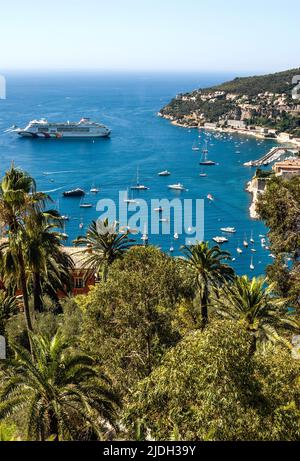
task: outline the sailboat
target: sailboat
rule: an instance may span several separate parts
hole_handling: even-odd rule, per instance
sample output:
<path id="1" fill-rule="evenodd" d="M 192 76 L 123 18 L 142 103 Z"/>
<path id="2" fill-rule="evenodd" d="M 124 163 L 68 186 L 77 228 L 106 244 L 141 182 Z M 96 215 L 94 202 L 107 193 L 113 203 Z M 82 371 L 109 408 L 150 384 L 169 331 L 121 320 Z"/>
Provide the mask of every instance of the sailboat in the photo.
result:
<path id="1" fill-rule="evenodd" d="M 199 164 L 203 166 L 212 166 L 216 165 L 216 162 L 207 159 L 208 149 L 208 144 L 206 140 L 206 144 L 205 147 L 202 152 L 202 155 L 201 160 Z"/>
<path id="2" fill-rule="evenodd" d="M 144 243 L 144 245 L 146 245 L 149 239 L 149 236 L 148 236 L 146 224 L 145 224 L 144 228 L 144 232 L 141 238 L 141 239 Z"/>
<path id="3" fill-rule="evenodd" d="M 66 227 L 64 222 L 63 228 L 63 232 L 61 233 L 61 237 L 62 236 L 64 240 L 66 240 L 70 237 L 69 236 L 66 232 Z"/>
<path id="4" fill-rule="evenodd" d="M 240 247 L 240 242 L 238 242 L 237 252 L 238 254 L 242 254 L 243 252 L 243 251 Z"/>
<path id="5" fill-rule="evenodd" d="M 205 174 L 202 167 L 200 174 L 198 175 L 201 177 L 207 177 L 207 176 L 206 172 Z"/>
<path id="6" fill-rule="evenodd" d="M 65 215 L 60 215 L 60 218 L 61 220 L 65 221 L 69 221 L 70 217 L 69 219 L 69 216 Z M 59 198 L 57 201 L 57 210 L 59 214 L 60 214 L 59 205 Z"/>
<path id="7" fill-rule="evenodd" d="M 200 149 L 199 144 L 198 146 L 196 142 L 195 141 L 192 147 L 192 150 L 195 151 L 200 151 Z"/>
<path id="8" fill-rule="evenodd" d="M 248 248 L 249 244 L 247 240 L 246 234 L 245 233 L 245 237 L 243 243 L 243 244 L 245 248 Z"/>
<path id="9" fill-rule="evenodd" d="M 140 184 L 139 181 L 139 168 L 137 168 L 137 180 L 136 185 L 131 187 L 131 190 L 139 190 L 137 191 L 145 190 L 149 190 L 149 188 L 144 185 Z"/>
<path id="10" fill-rule="evenodd" d="M 124 203 L 131 204 L 135 204 L 139 203 L 133 198 L 133 193 L 132 191 L 131 197 L 130 199 L 128 194 L 129 190 L 127 188 L 127 198 L 124 199 Z"/>
<path id="11" fill-rule="evenodd" d="M 91 203 L 83 202 L 81 199 L 79 207 L 82 208 L 92 208 L 93 206 Z"/>
<path id="12" fill-rule="evenodd" d="M 92 185 L 91 190 L 90 188 L 90 192 L 96 194 L 100 192 L 100 189 L 96 187 L 94 186 L 96 185 Z"/>
<path id="13" fill-rule="evenodd" d="M 251 257 L 250 271 L 251 270 L 252 272 L 255 268 L 254 264 L 253 263 L 253 257 Z"/>
<path id="14" fill-rule="evenodd" d="M 251 236 L 250 240 L 251 244 L 254 244 L 255 242 L 253 236 L 253 231 L 251 231 Z"/>
<path id="15" fill-rule="evenodd" d="M 80 221 L 79 228 L 82 229 L 83 229 L 84 225 L 83 223 L 83 219 L 81 217 L 81 223 Z"/>

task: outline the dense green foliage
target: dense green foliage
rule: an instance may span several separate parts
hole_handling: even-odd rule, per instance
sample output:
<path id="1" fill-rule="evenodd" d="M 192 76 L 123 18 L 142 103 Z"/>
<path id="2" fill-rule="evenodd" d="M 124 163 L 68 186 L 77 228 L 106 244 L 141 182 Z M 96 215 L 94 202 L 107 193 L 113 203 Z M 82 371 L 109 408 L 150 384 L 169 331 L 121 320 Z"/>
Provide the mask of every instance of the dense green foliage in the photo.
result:
<path id="1" fill-rule="evenodd" d="M 264 194 L 260 196 L 257 207 L 258 212 L 267 225 L 270 229 L 269 236 L 271 243 L 272 252 L 276 255 L 276 260 L 273 265 L 268 268 L 267 272 L 270 278 L 274 281 L 280 294 L 289 298 L 291 304 L 299 307 L 300 303 L 300 266 L 299 262 L 300 252 L 300 181 L 298 177 L 286 179 L 276 177 L 268 182 L 266 190 Z"/>
<path id="2" fill-rule="evenodd" d="M 167 116 L 192 126 L 196 126 L 205 122 L 224 123 L 228 120 L 241 120 L 245 102 L 250 106 L 243 119 L 247 125 L 264 127 L 282 132 L 288 132 L 297 137 L 300 133 L 300 124 L 299 109 L 296 102 L 292 100 L 292 90 L 295 86 L 292 82 L 294 76 L 299 75 L 300 69 L 293 69 L 287 71 L 266 75 L 240 78 L 212 87 L 196 90 L 191 93 L 180 95 L 173 99 L 160 111 L 163 116 Z M 286 95 L 284 107 L 274 103 L 277 95 Z M 257 97 L 270 92 L 273 96 Z M 214 97 L 215 92 L 225 92 Z M 227 95 L 234 96 L 228 100 Z M 210 95 L 209 99 L 204 97 Z"/>
<path id="3" fill-rule="evenodd" d="M 71 350 L 70 344 L 57 334 L 51 340 L 42 336 L 31 336 L 33 356 L 24 348 L 16 344 L 12 345 L 15 356 L 3 366 L 0 410 L 0 419 L 24 411 L 24 431 L 28 440 L 46 440 L 50 437 L 67 440 L 77 438 L 80 433 L 84 439 L 89 432 L 94 433 L 101 438 L 102 420 L 114 423 L 116 399 L 108 387 L 108 380 L 99 367 L 97 368 L 94 359 L 77 351 Z"/>
<path id="4" fill-rule="evenodd" d="M 239 94 L 246 94 L 252 96 L 265 92 L 278 93 L 289 93 L 295 85 L 292 84 L 292 80 L 295 75 L 299 75 L 300 69 L 298 68 L 286 71 L 270 74 L 259 76 L 236 78 L 229 82 L 224 83 L 208 89 L 206 91 L 214 90 L 219 91 L 224 91 Z"/>
<path id="5" fill-rule="evenodd" d="M 300 363 L 292 360 L 288 351 L 273 348 L 263 354 L 253 357 L 251 353 L 251 336 L 239 323 L 228 321 L 215 322 L 202 333 L 198 331 L 188 335 L 174 348 L 165 355 L 161 365 L 147 378 L 138 384 L 132 395 L 128 399 L 125 420 L 133 426 L 135 419 L 140 419 L 145 427 L 151 429 L 151 436 L 158 440 L 169 439 L 175 427 L 183 440 L 299 440 L 300 432 L 300 414 L 298 405 L 299 393 L 299 380 Z"/>
<path id="6" fill-rule="evenodd" d="M 76 243 L 83 246 L 82 251 L 88 267 L 102 275 L 87 295 L 66 298 L 58 308 L 54 293 L 61 288 L 62 281 L 71 282 L 70 267 L 62 255 L 61 236 L 53 227 L 59 216 L 44 210 L 46 197 L 36 192 L 33 179 L 12 167 L 3 180 L 0 192 L 0 219 L 7 231 L 5 240 L 1 242 L 0 267 L 4 288 L 0 294 L 0 333 L 6 336 L 8 359 L 0 363 L 0 440 L 140 440 L 151 437 L 156 440 L 300 440 L 300 360 L 292 341 L 294 335 L 300 332 L 299 311 L 300 287 L 299 264 L 299 212 L 300 192 L 299 179 L 286 180 L 270 178 L 266 192 L 259 201 L 259 212 L 270 229 L 269 237 L 276 260 L 268 269 L 268 277 L 259 279 L 236 276 L 230 265 L 230 254 L 203 242 L 182 249 L 183 258 L 172 258 L 154 247 L 133 245 L 126 234 L 119 234 L 118 224 L 92 223 L 86 235 L 79 238 Z M 16 300 L 16 288 L 24 289 L 22 299 Z M 99 232 L 101 225 L 106 232 Z M 26 316 L 19 309 L 21 304 Z"/>

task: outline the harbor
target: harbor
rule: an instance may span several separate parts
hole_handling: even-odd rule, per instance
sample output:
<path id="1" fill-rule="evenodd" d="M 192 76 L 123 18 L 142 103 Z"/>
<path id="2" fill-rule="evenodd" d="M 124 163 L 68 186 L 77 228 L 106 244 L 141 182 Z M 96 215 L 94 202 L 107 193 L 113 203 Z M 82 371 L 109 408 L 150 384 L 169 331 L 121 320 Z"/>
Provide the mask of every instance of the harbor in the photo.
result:
<path id="1" fill-rule="evenodd" d="M 253 173 L 242 165 L 250 159 L 260 158 L 273 147 L 279 145 L 273 140 L 263 140 L 231 133 L 203 130 L 187 130 L 170 124 L 156 115 L 158 108 L 182 87 L 187 89 L 211 83 L 203 78 L 202 82 L 192 76 L 173 82 L 163 76 L 146 82 L 140 77 L 125 77 L 103 78 L 89 77 L 72 84 L 67 75 L 62 75 L 56 88 L 55 96 L 42 112 L 40 105 L 44 107 L 48 94 L 47 88 L 54 85 L 50 77 L 46 77 L 38 100 L 33 99 L 34 89 L 26 79 L 22 83 L 26 88 L 26 104 L 30 108 L 26 114 L 16 117 L 15 113 L 21 113 L 23 90 L 18 92 L 19 79 L 13 87 L 15 97 L 0 123 L 0 157 L 4 169 L 10 166 L 11 158 L 15 158 L 16 165 L 29 171 L 37 180 L 37 187 L 50 195 L 55 203 L 59 202 L 59 212 L 67 218 L 64 222 L 65 243 L 69 247 L 77 236 L 84 234 L 92 220 L 98 218 L 97 202 L 104 197 L 118 203 L 119 191 L 128 191 L 127 206 L 136 206 L 141 198 L 150 204 L 151 199 L 204 200 L 204 239 L 214 244 L 213 238 L 223 237 L 229 240 L 221 245 L 232 254 L 234 267 L 239 274 L 250 273 L 251 256 L 254 256 L 255 274 L 262 274 L 266 266 L 271 260 L 267 251 L 257 244 L 255 254 L 248 248 L 239 255 L 237 249 L 246 235 L 249 240 L 253 231 L 254 241 L 259 242 L 259 234 L 267 234 L 262 222 L 252 220 L 249 215 L 250 197 L 243 189 Z M 111 137 L 95 140 L 69 140 L 21 139 L 5 131 L 11 125 L 25 126 L 28 121 L 38 117 L 63 121 L 71 118 L 77 120 L 84 116 L 101 122 L 111 129 Z M 172 216 L 170 222 L 160 221 L 160 226 L 170 225 L 170 235 L 151 235 L 151 228 L 147 230 L 147 242 L 174 256 L 182 255 L 180 248 L 193 237 L 175 230 Z M 120 86 L 124 98 L 120 101 L 115 95 L 115 86 Z M 236 228 L 235 234 L 223 234 L 221 228 Z M 71 192 L 79 188 L 78 196 L 64 197 L 64 192 Z M 134 237 L 139 244 L 143 242 L 143 231 Z M 87 93 L 80 93 L 83 86 L 90 89 L 91 96 Z M 201 165 L 202 160 L 215 163 L 212 165 Z"/>

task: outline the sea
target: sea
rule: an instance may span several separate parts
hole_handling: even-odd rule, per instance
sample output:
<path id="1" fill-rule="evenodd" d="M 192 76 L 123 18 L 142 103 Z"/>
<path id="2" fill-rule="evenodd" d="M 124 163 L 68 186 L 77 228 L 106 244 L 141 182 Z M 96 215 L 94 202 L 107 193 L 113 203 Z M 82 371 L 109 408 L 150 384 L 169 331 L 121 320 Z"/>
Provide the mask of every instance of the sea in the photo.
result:
<path id="1" fill-rule="evenodd" d="M 160 109 L 176 95 L 229 80 L 236 76 L 228 74 L 174 73 L 135 73 L 79 72 L 6 72 L 7 96 L 5 100 L 0 100 L 0 154 L 1 176 L 13 162 L 36 178 L 38 190 L 47 192 L 54 202 L 49 206 L 70 217 L 65 223 L 64 232 L 69 236 L 66 245 L 72 245 L 73 240 L 86 231 L 91 221 L 100 217 L 98 202 L 105 200 L 116 204 L 118 212 L 119 191 L 125 191 L 135 184 L 138 169 L 140 182 L 150 188 L 146 191 L 135 192 L 133 198 L 137 201 L 145 200 L 148 205 L 147 215 L 150 223 L 151 199 L 180 199 L 184 210 L 186 202 L 194 206 L 197 199 L 203 206 L 203 238 L 213 244 L 212 237 L 223 236 L 220 227 L 236 227 L 237 234 L 227 235 L 229 242 L 223 245 L 223 249 L 231 252 L 233 259 L 232 264 L 238 274 L 261 275 L 272 261 L 270 251 L 261 246 L 261 236 L 268 233 L 262 222 L 252 220 L 249 215 L 251 197 L 244 189 L 255 171 L 242 165 L 245 161 L 259 158 L 276 144 L 271 140 L 260 140 L 243 135 L 217 134 L 213 132 L 177 127 L 157 115 Z M 93 120 L 102 122 L 112 130 L 111 138 L 94 140 L 52 140 L 22 139 L 7 130 L 14 125 L 24 127 L 32 119 L 46 118 L 52 121 L 78 121 L 83 117 L 89 117 Z M 174 216 L 169 222 L 160 223 L 159 233 L 151 233 L 150 227 L 142 230 L 149 233 L 149 243 L 157 246 L 167 253 L 177 256 L 181 255 L 181 246 L 193 242 L 191 232 L 197 218 L 190 213 L 191 225 L 183 225 L 183 233 L 175 240 Z M 79 187 L 87 192 L 84 201 L 94 204 L 92 208 L 80 209 L 80 198 L 63 198 L 62 192 Z M 216 166 L 201 168 L 199 164 L 202 150 L 208 144 L 208 158 L 216 162 Z M 181 182 L 186 190 L 182 192 L 171 191 L 167 186 Z M 252 235 L 255 242 L 245 249 L 242 242 Z M 159 177 L 158 172 L 167 169 L 172 173 L 170 177 Z M 93 186 L 101 189 L 98 194 L 88 193 Z M 142 232 L 132 237 L 141 244 Z M 237 252 L 238 246 L 244 249 L 240 256 Z M 193 145 L 199 146 L 199 151 L 192 150 Z M 213 197 L 213 201 L 206 199 L 209 194 Z M 207 176 L 199 176 L 203 171 Z M 249 269 L 252 262 L 254 270 Z"/>

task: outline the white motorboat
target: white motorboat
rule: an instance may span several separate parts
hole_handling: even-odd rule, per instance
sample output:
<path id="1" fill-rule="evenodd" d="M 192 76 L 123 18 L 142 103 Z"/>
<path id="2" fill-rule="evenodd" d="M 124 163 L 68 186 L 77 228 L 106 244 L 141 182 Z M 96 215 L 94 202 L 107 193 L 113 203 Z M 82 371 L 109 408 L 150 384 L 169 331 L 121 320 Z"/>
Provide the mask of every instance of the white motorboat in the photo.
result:
<path id="1" fill-rule="evenodd" d="M 217 237 L 219 236 L 215 237 L 212 240 L 218 244 L 223 244 L 228 242 L 229 240 L 227 238 L 223 237 Z"/>
<path id="2" fill-rule="evenodd" d="M 237 232 L 235 228 L 233 227 L 224 227 L 226 228 L 221 228 L 221 231 L 225 233 L 235 234 Z"/>
<path id="3" fill-rule="evenodd" d="M 185 190 L 184 186 L 180 183 L 176 184 L 170 185 L 167 187 L 172 190 L 182 191 L 186 191 Z"/>
<path id="4" fill-rule="evenodd" d="M 163 171 L 159 173 L 158 172 L 158 176 L 162 177 L 166 177 L 171 175 L 171 173 L 167 170 L 165 170 Z"/>

